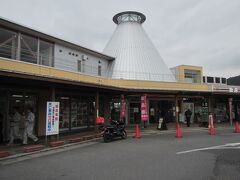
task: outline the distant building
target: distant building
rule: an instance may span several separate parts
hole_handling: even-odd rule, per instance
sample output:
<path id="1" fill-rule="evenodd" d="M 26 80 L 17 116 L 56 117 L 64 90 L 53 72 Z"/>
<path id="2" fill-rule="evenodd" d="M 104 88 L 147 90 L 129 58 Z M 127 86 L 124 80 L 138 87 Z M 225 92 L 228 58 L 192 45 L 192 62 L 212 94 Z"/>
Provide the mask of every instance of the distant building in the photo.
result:
<path id="1" fill-rule="evenodd" d="M 228 78 L 227 82 L 228 81 L 227 85 L 228 84 L 229 85 L 233 85 L 240 86 L 240 75 L 238 76 Z"/>

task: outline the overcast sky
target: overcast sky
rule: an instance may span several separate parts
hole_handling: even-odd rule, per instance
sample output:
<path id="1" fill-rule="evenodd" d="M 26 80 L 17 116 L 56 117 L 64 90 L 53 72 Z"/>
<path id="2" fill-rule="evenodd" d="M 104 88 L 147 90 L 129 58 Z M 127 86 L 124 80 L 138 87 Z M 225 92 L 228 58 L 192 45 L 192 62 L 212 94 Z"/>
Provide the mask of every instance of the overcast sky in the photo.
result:
<path id="1" fill-rule="evenodd" d="M 16 22 L 33 28 L 51 35 L 59 37 L 65 40 L 70 41 L 97 51 L 101 52 L 110 38 L 116 26 L 112 21 L 112 17 L 117 13 L 128 10 L 139 11 L 146 15 L 146 21 L 142 24 L 145 30 L 163 58 L 168 67 L 184 64 L 203 66 L 205 75 L 221 76 L 226 77 L 240 75 L 240 0 L 123 0 L 119 1 L 113 0 L 0 0 L 0 16 Z"/>

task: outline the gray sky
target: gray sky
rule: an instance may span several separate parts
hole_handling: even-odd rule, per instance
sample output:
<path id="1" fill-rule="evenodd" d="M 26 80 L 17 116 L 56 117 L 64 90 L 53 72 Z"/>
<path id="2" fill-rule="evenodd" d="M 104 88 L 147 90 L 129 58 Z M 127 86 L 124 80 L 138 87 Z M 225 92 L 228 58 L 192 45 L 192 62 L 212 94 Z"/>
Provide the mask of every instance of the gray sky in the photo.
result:
<path id="1" fill-rule="evenodd" d="M 112 21 L 112 17 L 117 13 L 128 10 L 139 11 L 146 15 L 147 19 L 143 24 L 145 30 L 163 58 L 168 67 L 171 67 L 183 64 L 203 66 L 205 75 L 221 76 L 226 77 L 240 75 L 240 0 L 123 0 L 119 1 L 113 0 L 17 0 L 0 0 L 0 16 L 43 32 L 47 33 L 92 49 L 101 52 L 110 38 L 116 26 Z"/>

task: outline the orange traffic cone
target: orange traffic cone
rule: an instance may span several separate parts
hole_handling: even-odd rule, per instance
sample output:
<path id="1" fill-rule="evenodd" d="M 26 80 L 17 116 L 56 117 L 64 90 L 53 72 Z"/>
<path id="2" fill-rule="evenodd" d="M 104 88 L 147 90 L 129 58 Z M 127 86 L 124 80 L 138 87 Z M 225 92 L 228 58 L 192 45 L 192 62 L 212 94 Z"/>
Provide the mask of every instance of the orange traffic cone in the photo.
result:
<path id="1" fill-rule="evenodd" d="M 135 138 L 138 139 L 140 138 L 140 136 L 138 124 L 137 123 L 136 128 Z"/>
<path id="2" fill-rule="evenodd" d="M 176 138 L 181 138 L 182 137 L 181 132 L 180 126 L 178 122 L 177 125 L 177 129 L 176 134 Z"/>
<path id="3" fill-rule="evenodd" d="M 237 133 L 240 133 L 240 131 L 238 121 L 236 121 L 235 131 L 233 132 Z"/>
<path id="4" fill-rule="evenodd" d="M 210 135 L 214 135 L 214 131 L 212 119 L 210 119 Z"/>

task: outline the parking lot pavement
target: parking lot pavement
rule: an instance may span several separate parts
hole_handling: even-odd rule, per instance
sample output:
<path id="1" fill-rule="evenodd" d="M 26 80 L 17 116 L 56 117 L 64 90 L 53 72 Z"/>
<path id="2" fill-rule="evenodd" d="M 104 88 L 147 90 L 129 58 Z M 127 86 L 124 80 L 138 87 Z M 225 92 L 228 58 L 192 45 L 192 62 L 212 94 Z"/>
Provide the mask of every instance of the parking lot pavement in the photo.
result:
<path id="1" fill-rule="evenodd" d="M 183 138 L 175 138 L 174 134 L 169 133 L 163 134 L 151 134 L 146 136 L 142 136 L 140 139 L 130 138 L 126 140 L 118 140 L 108 143 L 104 143 L 101 141 L 72 149 L 61 151 L 43 156 L 39 156 L 28 160 L 22 161 L 8 165 L 2 165 L 0 168 L 0 180 L 9 179 L 71 179 L 132 179 L 140 180 L 143 179 L 185 179 L 207 179 L 211 180 L 216 179 L 240 179 L 239 168 L 240 156 L 239 158 L 240 149 L 220 148 L 200 150 L 198 151 L 195 149 L 207 148 L 216 146 L 239 147 L 236 143 L 240 143 L 240 134 L 233 133 L 229 130 L 224 130 L 213 136 L 204 131 L 184 132 Z M 180 152 L 188 151 L 190 150 L 196 150 L 191 152 L 178 154 Z"/>

